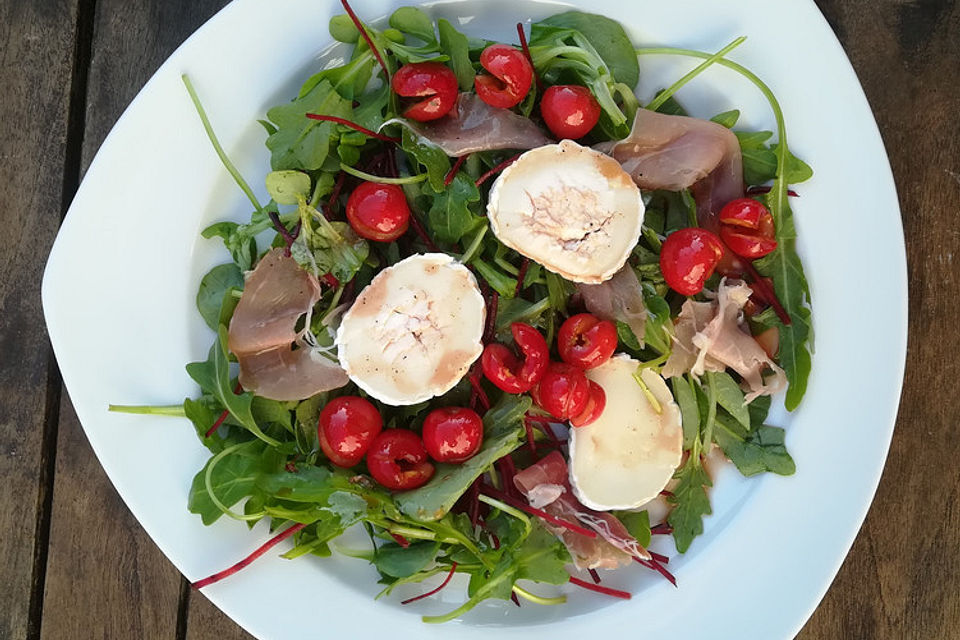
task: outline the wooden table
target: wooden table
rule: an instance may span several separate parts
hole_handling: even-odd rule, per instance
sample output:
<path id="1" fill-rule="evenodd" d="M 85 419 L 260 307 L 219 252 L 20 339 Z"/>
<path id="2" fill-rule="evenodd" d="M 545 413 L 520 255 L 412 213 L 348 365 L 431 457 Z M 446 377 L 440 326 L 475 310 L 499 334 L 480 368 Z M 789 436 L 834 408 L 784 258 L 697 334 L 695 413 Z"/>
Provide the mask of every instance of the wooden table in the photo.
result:
<path id="1" fill-rule="evenodd" d="M 110 127 L 152 73 L 185 37 L 226 3 L 222 0 L 0 0 L 0 87 L 0 211 L 4 232 L 0 237 L 0 573 L 0 640 L 27 638 L 245 638 L 250 637 L 188 586 L 140 528 L 110 485 L 88 445 L 61 383 L 44 328 L 38 293 L 42 269 L 61 220 L 85 170 Z M 799 637 L 805 640 L 844 638 L 960 638 L 960 439 L 960 408 L 959 307 L 960 279 L 953 257 L 960 254 L 960 2 L 953 0 L 817 0 L 859 73 L 884 137 L 898 185 L 906 235 L 912 307 L 906 380 L 896 433 L 879 492 L 860 535 L 830 591 Z"/>

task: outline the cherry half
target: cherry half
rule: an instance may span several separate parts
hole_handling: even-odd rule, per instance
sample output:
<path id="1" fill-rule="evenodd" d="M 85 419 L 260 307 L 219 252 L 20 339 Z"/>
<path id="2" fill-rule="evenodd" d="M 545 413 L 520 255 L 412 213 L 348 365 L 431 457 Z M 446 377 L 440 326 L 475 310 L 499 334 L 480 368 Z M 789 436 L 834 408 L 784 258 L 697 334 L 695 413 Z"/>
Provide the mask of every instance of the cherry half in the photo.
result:
<path id="1" fill-rule="evenodd" d="M 433 464 L 429 462 L 427 452 L 421 439 L 416 433 L 405 429 L 390 429 L 380 433 L 374 440 L 367 453 L 366 461 L 369 472 L 378 483 L 390 490 L 410 490 L 423 485 L 431 478 L 435 470 Z"/>

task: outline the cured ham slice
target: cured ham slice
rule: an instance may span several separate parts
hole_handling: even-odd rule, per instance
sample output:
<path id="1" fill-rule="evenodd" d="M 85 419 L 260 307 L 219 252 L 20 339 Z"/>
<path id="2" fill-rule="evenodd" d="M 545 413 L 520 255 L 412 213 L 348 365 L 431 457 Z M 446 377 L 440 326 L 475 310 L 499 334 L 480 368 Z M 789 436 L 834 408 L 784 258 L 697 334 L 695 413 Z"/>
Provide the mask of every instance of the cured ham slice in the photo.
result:
<path id="1" fill-rule="evenodd" d="M 725 279 L 721 281 L 716 301 L 700 303 L 689 300 L 684 303 L 675 326 L 675 346 L 662 372 L 663 377 L 673 377 L 689 372 L 697 376 L 707 371 L 722 371 L 729 367 L 740 375 L 750 389 L 744 399 L 749 402 L 761 395 L 773 395 L 786 387 L 786 377 L 784 371 L 774 363 L 742 323 L 742 310 L 753 291 L 741 280 L 730 283 Z"/>
<path id="2" fill-rule="evenodd" d="M 312 347 L 305 339 L 307 329 L 295 330 L 300 317 L 308 313 L 320 298 L 321 288 L 317 278 L 302 269 L 293 258 L 284 255 L 283 249 L 275 248 L 265 255 L 247 278 L 244 291 L 231 320 L 228 332 L 228 347 L 237 357 L 240 369 L 239 380 L 244 389 L 273 400 L 297 400 L 346 385 L 348 378 L 337 362 Z"/>
<path id="3" fill-rule="evenodd" d="M 622 322 L 628 325 L 642 346 L 644 339 L 647 314 L 640 281 L 632 267 L 625 265 L 610 279 L 600 284 L 595 285 L 579 284 L 577 290 L 581 293 L 586 308 L 593 314 L 602 319 L 615 322 Z"/>
<path id="4" fill-rule="evenodd" d="M 638 109 L 630 135 L 620 142 L 608 143 L 596 148 L 614 156 L 642 189 L 660 189 L 674 191 L 690 188 L 697 203 L 699 223 L 705 227 L 715 231 L 717 224 L 716 217 L 723 205 L 744 195 L 742 159 L 739 143 L 733 132 L 717 123 L 690 117 L 661 114 L 645 109 Z"/>
<path id="5" fill-rule="evenodd" d="M 514 476 L 514 483 L 531 504 L 557 518 L 571 522 L 581 522 L 598 533 L 597 537 L 591 538 L 566 528 L 544 521 L 544 525 L 562 541 L 570 553 L 575 565 L 581 569 L 613 569 L 630 563 L 633 557 L 648 560 L 651 556 L 629 533 L 624 525 L 613 514 L 591 510 L 580 503 L 573 494 L 570 487 L 566 461 L 559 452 L 555 451 Z"/>
<path id="6" fill-rule="evenodd" d="M 531 120 L 509 110 L 489 106 L 472 93 L 461 93 L 455 108 L 447 117 L 426 123 L 397 118 L 384 124 L 397 123 L 403 125 L 434 146 L 438 147 L 451 157 L 460 157 L 474 152 L 505 149 L 527 150 L 543 146 L 552 143 Z"/>

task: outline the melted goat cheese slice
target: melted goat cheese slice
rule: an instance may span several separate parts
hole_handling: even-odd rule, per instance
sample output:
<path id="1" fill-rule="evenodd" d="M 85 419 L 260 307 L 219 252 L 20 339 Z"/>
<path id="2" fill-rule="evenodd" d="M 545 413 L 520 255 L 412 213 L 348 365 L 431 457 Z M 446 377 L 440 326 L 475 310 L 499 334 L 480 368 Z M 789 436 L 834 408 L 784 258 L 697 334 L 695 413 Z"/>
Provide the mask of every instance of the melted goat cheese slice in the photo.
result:
<path id="1" fill-rule="evenodd" d="M 606 394 L 606 405 L 599 418 L 590 425 L 570 429 L 570 481 L 574 493 L 583 504 L 597 510 L 626 509 L 636 508 L 657 497 L 670 480 L 682 457 L 682 431 L 680 410 L 663 378 L 651 369 L 643 369 L 641 377 L 661 407 L 658 413 L 633 376 L 640 362 L 622 354 L 614 357 L 602 365 L 586 372 L 588 378 L 601 386 Z"/>
<path id="2" fill-rule="evenodd" d="M 569 140 L 537 148 L 522 154 L 518 160 L 501 173 L 491 189 L 487 209 L 492 231 L 502 243 L 569 280 L 582 283 L 598 284 L 612 277 L 623 265 L 639 239 L 645 210 L 639 188 L 615 159 Z"/>
<path id="3" fill-rule="evenodd" d="M 481 338 L 485 320 L 485 303 L 473 274 L 447 254 L 415 254 L 380 272 L 360 294 L 343 318 L 336 336 L 340 364 L 352 381 L 372 396 L 389 405 L 411 405 L 442 394 L 454 387 L 482 352 Z"/>

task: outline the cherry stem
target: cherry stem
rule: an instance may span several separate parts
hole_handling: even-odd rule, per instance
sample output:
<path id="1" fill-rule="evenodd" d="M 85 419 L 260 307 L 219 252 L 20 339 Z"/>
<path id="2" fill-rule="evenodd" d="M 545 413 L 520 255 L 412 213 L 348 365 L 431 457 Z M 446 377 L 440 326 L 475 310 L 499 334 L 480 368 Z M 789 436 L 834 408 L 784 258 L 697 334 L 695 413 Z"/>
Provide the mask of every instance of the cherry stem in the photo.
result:
<path id="1" fill-rule="evenodd" d="M 340 117 L 320 114 L 307 113 L 306 117 L 313 120 L 332 122 L 351 128 L 368 136 L 382 141 L 394 143 L 400 143 L 400 138 L 388 136 L 375 132 L 358 124 Z"/>
<path id="2" fill-rule="evenodd" d="M 544 520 L 553 524 L 590 538 L 596 538 L 596 532 L 584 528 L 577 525 L 553 516 L 542 510 L 533 507 L 485 484 L 481 488 L 481 493 L 502 501 L 507 504 L 539 517 Z"/>
<path id="3" fill-rule="evenodd" d="M 491 177 L 505 169 L 514 163 L 519 158 L 521 154 L 516 155 L 511 157 L 492 168 L 481 176 L 475 181 L 475 185 L 479 187 Z"/>
<path id="4" fill-rule="evenodd" d="M 268 551 L 273 547 L 289 537 L 293 535 L 305 527 L 307 523 L 297 523 L 270 539 L 245 558 L 227 569 L 208 577 L 193 583 L 192 587 L 198 590 L 229 577 L 243 569 Z"/>
<path id="5" fill-rule="evenodd" d="M 623 591 L 587 582 L 570 575 L 569 582 L 575 585 L 585 589 L 606 595 L 628 600 L 632 597 L 630 593 Z"/>
<path id="6" fill-rule="evenodd" d="M 390 75 L 388 68 L 366 29 L 346 0 L 341 0 L 341 4 L 365 41 L 378 62 L 382 68 L 389 83 Z"/>
<path id="7" fill-rule="evenodd" d="M 774 291 L 769 287 L 767 283 L 749 260 L 743 260 L 744 265 L 760 295 L 773 307 L 777 315 L 786 327 L 791 325 L 791 318 L 779 301 Z"/>
<path id="8" fill-rule="evenodd" d="M 451 184 L 455 177 L 455 176 L 462 166 L 469 154 L 458 157 L 450 170 L 447 174 L 444 180 L 444 186 L 447 187 Z"/>
<path id="9" fill-rule="evenodd" d="M 517 30 L 521 46 L 521 47 L 533 70 L 533 76 L 537 86 L 538 91 L 542 93 L 543 91 L 544 85 L 535 68 L 523 27 L 523 23 L 517 23 Z"/>
<path id="10" fill-rule="evenodd" d="M 457 562 L 453 562 L 443 582 L 437 587 L 427 592 L 400 602 L 405 605 L 434 595 L 447 586 L 456 571 L 458 564 Z"/>

